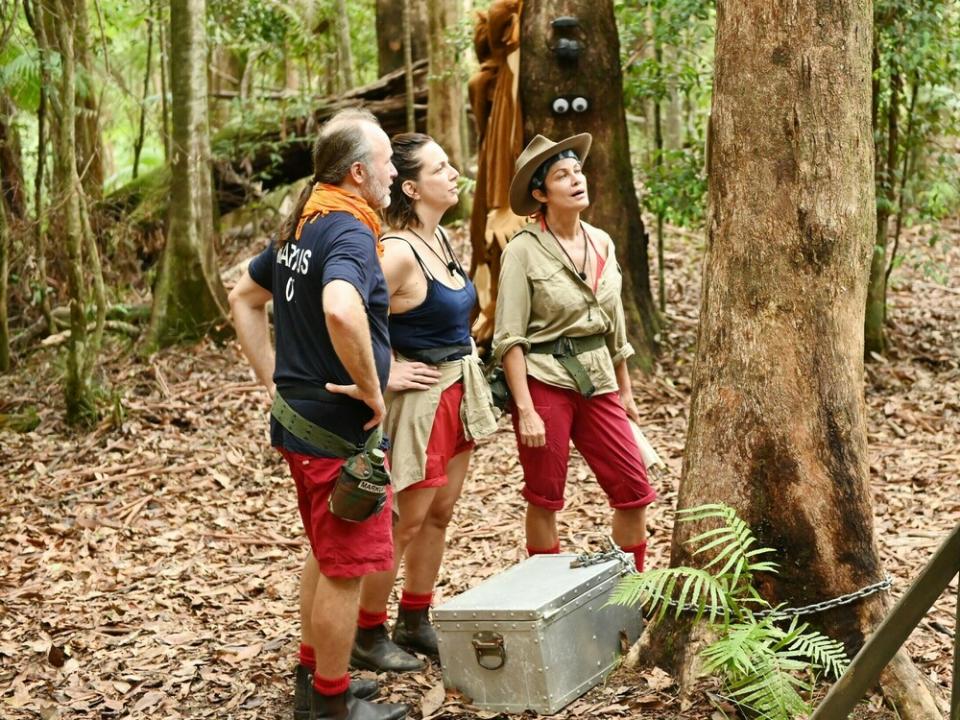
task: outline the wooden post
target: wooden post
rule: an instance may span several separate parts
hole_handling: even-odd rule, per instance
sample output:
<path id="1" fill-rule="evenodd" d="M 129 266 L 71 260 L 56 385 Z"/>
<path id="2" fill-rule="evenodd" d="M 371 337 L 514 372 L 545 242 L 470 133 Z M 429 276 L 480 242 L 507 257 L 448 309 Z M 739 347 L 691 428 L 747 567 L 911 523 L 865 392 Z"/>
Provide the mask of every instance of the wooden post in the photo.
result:
<path id="1" fill-rule="evenodd" d="M 858 653 L 844 674 L 832 687 L 810 720 L 834 720 L 847 717 L 857 703 L 876 682 L 882 670 L 893 657 L 960 569 L 960 524 L 958 524 L 905 594 Z M 960 720 L 960 697 L 958 693 L 958 672 L 957 633 L 955 633 L 953 689 L 950 720 Z M 960 620 L 960 594 L 958 594 L 958 620 Z"/>

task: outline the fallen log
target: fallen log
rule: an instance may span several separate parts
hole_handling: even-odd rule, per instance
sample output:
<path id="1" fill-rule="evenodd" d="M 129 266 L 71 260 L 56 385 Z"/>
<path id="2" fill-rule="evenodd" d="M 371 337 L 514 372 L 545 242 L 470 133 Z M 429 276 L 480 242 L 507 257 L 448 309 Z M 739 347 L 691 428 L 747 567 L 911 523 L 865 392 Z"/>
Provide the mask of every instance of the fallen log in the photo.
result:
<path id="1" fill-rule="evenodd" d="M 264 192 L 312 174 L 311 147 L 316 128 L 339 110 L 352 107 L 363 107 L 376 115 L 388 136 L 406 130 L 404 71 L 398 70 L 382 77 L 375 82 L 340 95 L 319 100 L 311 112 L 291 117 L 271 115 L 226 127 L 211 139 L 212 165 L 217 206 L 221 215 L 262 196 Z M 164 167 L 145 174 L 108 194 L 98 206 L 99 230 L 104 231 L 122 219 L 130 229 L 143 234 L 152 234 L 163 228 L 168 203 L 170 177 L 169 168 Z M 426 128 L 427 62 L 422 60 L 414 64 L 415 109 L 418 129 Z"/>

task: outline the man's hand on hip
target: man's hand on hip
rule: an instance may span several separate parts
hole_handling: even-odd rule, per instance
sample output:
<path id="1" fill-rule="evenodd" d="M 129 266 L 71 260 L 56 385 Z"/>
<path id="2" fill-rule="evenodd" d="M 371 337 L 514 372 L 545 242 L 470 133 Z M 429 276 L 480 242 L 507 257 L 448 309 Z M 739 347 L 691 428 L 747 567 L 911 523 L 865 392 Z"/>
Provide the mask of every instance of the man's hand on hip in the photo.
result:
<path id="1" fill-rule="evenodd" d="M 364 392 L 357 384 L 343 385 L 339 385 L 331 383 L 327 383 L 325 387 L 328 392 L 342 394 L 365 403 L 373 411 L 373 417 L 364 426 L 363 430 L 369 430 L 381 424 L 385 414 L 385 406 L 382 394 L 378 388 L 372 392 Z"/>

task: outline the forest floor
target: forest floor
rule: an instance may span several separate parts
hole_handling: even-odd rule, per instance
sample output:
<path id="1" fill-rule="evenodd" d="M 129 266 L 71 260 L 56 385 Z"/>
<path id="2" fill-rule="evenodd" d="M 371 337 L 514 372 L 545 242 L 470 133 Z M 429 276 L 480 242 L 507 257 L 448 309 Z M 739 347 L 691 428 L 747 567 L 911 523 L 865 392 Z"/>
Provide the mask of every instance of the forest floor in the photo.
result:
<path id="1" fill-rule="evenodd" d="M 73 434 L 65 429 L 59 377 L 63 363 L 55 348 L 41 348 L 0 381 L 0 414 L 35 406 L 42 422 L 32 433 L 0 432 L 0 716 L 7 718 L 135 717 L 289 719 L 298 635 L 297 600 L 299 570 L 305 548 L 289 474 L 267 442 L 267 400 L 233 343 L 220 347 L 205 342 L 140 359 L 123 340 L 112 339 L 99 368 L 107 413 L 92 432 Z M 916 229 L 905 239 L 905 263 L 894 272 L 890 300 L 892 349 L 886 357 L 868 366 L 865 379 L 876 531 L 885 568 L 896 580 L 891 595 L 898 598 L 960 517 L 960 228 L 955 221 L 942 227 Z M 667 565 L 687 417 L 699 295 L 702 240 L 678 231 L 668 236 L 666 262 L 668 308 L 662 355 L 652 376 L 634 378 L 646 434 L 671 467 L 651 516 L 649 567 Z M 503 420 L 500 431 L 476 450 L 466 491 L 454 518 L 436 604 L 523 559 L 521 478 L 512 434 Z M 729 709 L 709 684 L 682 702 L 671 679 L 660 670 L 621 671 L 555 716 L 558 720 L 628 717 L 718 719 Z M 564 552 L 601 550 L 609 514 L 579 455 L 574 455 L 560 529 Z M 388 699 L 412 703 L 411 718 L 494 718 L 456 694 L 444 692 L 436 666 L 423 672 L 383 678 Z M 948 695 L 957 579 L 909 639 L 908 650 L 922 671 Z M 860 704 L 857 718 L 892 717 L 876 695 Z M 249 242 L 224 254 L 234 262 L 257 249 Z"/>

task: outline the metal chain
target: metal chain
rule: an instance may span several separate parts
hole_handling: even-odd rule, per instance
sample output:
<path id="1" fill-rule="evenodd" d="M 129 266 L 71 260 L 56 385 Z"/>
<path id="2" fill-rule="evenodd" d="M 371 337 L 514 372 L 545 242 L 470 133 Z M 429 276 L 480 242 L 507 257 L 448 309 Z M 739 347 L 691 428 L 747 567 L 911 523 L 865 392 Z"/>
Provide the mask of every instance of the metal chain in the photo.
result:
<path id="1" fill-rule="evenodd" d="M 570 568 L 577 568 L 586 567 L 599 564 L 610 561 L 618 561 L 623 562 L 626 554 L 618 549 L 599 553 L 582 553 L 570 561 Z"/>
<path id="2" fill-rule="evenodd" d="M 893 578 L 887 574 L 882 580 L 841 596 L 799 607 L 773 608 L 754 613 L 755 618 L 764 618 L 770 616 L 780 618 L 799 616 L 817 613 L 848 604 L 891 588 L 893 584 Z M 607 538 L 610 550 L 598 553 L 581 553 L 569 563 L 571 568 L 586 567 L 610 561 L 618 561 L 626 567 L 632 567 L 633 558 L 618 547 L 611 538 Z M 696 605 L 686 602 L 681 609 L 686 612 L 699 612 L 700 608 Z M 665 601 L 668 606 L 675 608 L 680 604 L 676 601 L 669 599 Z M 715 610 L 719 612 L 720 608 L 705 607 L 704 612 Z"/>
<path id="3" fill-rule="evenodd" d="M 774 608 L 754 613 L 754 617 L 761 618 L 772 616 L 777 618 L 799 616 L 816 613 L 851 603 L 879 592 L 889 589 L 893 583 L 892 577 L 888 575 L 882 580 L 847 594 L 808 605 L 794 608 Z M 681 609 L 686 612 L 697 612 L 701 609 L 696 605 L 686 602 Z M 676 600 L 667 599 L 666 604 L 675 609 L 679 604 Z M 714 610 L 720 613 L 721 609 L 708 606 L 703 609 L 707 612 Z"/>
<path id="4" fill-rule="evenodd" d="M 610 549 L 604 552 L 592 553 L 582 553 L 576 556 L 570 563 L 569 567 L 574 568 L 586 567 L 599 564 L 610 561 L 616 561 L 620 562 L 624 569 L 633 569 L 633 556 L 625 552 L 613 541 L 612 537 L 608 536 L 606 540 Z"/>

